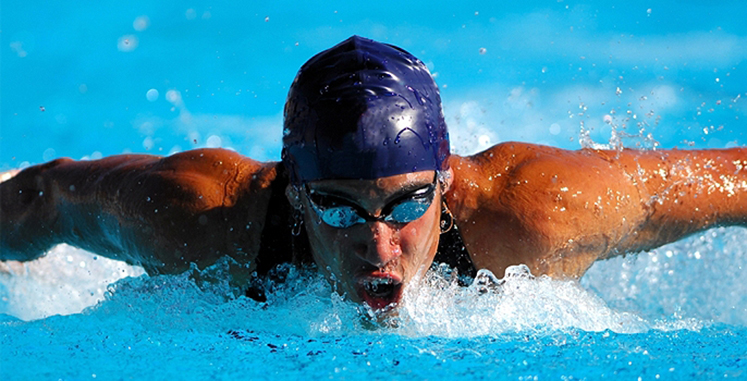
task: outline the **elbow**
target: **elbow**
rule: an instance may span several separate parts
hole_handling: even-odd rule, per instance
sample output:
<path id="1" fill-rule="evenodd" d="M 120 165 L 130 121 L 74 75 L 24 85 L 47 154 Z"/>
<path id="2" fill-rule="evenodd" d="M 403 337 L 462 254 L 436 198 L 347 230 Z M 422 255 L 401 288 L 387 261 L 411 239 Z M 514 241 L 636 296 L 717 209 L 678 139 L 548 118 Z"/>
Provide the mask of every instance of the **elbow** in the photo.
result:
<path id="1" fill-rule="evenodd" d="M 3 221 L 0 232 L 0 260 L 5 261 L 23 261 L 21 262 L 31 261 L 44 256 L 54 245 L 51 234 L 35 234 L 32 238 L 25 234 L 17 228 L 5 226 L 5 221 Z"/>
<path id="2" fill-rule="evenodd" d="M 7 260 L 28 261 L 41 257 L 56 243 L 57 215 L 52 194 L 54 190 L 45 183 L 42 177 L 35 173 L 34 169 L 23 171 L 16 176 L 0 184 L 0 260 Z"/>

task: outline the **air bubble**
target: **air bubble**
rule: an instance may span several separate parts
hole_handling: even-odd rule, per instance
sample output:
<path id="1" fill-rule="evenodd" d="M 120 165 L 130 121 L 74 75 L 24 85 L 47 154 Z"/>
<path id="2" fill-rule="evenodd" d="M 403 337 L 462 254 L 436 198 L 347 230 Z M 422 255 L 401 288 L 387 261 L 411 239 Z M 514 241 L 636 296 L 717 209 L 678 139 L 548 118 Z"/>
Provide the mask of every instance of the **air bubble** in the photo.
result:
<path id="1" fill-rule="evenodd" d="M 159 97 L 159 93 L 158 90 L 154 89 L 151 89 L 146 92 L 146 99 L 151 102 L 155 102 L 158 98 Z"/>
<path id="2" fill-rule="evenodd" d="M 147 29 L 150 25 L 150 21 L 148 17 L 146 16 L 139 16 L 134 20 L 133 24 L 133 28 L 137 31 L 143 31 Z"/>
<path id="3" fill-rule="evenodd" d="M 118 39 L 117 47 L 119 51 L 126 52 L 130 52 L 136 49 L 138 45 L 138 38 L 134 35 L 124 35 Z"/>

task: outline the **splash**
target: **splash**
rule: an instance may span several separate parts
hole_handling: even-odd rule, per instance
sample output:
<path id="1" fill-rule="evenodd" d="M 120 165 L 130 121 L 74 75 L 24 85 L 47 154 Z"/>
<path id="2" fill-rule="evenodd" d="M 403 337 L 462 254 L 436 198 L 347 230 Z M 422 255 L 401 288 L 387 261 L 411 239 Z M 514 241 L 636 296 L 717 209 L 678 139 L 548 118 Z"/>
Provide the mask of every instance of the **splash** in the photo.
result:
<path id="1" fill-rule="evenodd" d="M 0 314 L 8 314 L 24 320 L 34 320 L 57 314 L 64 315 L 77 313 L 103 299 L 108 285 L 122 278 L 142 276 L 145 271 L 139 267 L 130 266 L 123 262 L 111 260 L 77 248 L 63 244 L 53 248 L 43 257 L 35 261 L 24 263 L 12 261 L 0 262 Z"/>
<path id="2" fill-rule="evenodd" d="M 110 323 L 124 329 L 166 332 L 187 331 L 195 333 L 224 332 L 262 332 L 309 337 L 369 334 L 372 330 L 414 337 L 470 337 L 520 332 L 537 333 L 577 329 L 588 331 L 642 332 L 651 328 L 650 324 L 635 315 L 610 309 L 600 298 L 574 282 L 558 281 L 545 277 L 534 278 L 525 266 L 509 268 L 504 279 L 498 279 L 488 271 L 481 271 L 469 287 L 460 286 L 448 268 L 435 268 L 408 290 L 397 314 L 380 325 L 374 324 L 367 318 L 364 308 L 347 301 L 332 291 L 327 281 L 312 267 L 298 267 L 287 265 L 279 268 L 264 284 L 268 292 L 266 302 L 258 302 L 236 294 L 227 281 L 212 283 L 196 280 L 194 272 L 186 272 L 180 275 L 128 278 L 110 286 L 103 301 L 81 312 L 99 323 Z M 215 279 L 216 268 L 202 270 L 201 279 Z"/>
<path id="3" fill-rule="evenodd" d="M 586 331 L 600 331 L 609 330 L 623 333 L 642 332 L 650 329 L 650 324 L 633 314 L 616 311 L 608 307 L 602 299 L 580 286 L 578 282 L 553 280 L 546 276 L 534 277 L 525 265 L 508 267 L 503 278 L 499 279 L 489 271 L 481 269 L 470 286 L 462 288 L 445 267 L 429 272 L 425 277 L 422 286 L 408 290 L 403 307 L 398 318 L 402 333 L 419 336 L 426 335 L 453 337 L 469 337 L 519 332 L 546 332 L 559 330 L 580 329 Z"/>
<path id="4" fill-rule="evenodd" d="M 637 131 L 633 132 L 628 132 L 627 127 L 628 120 L 627 118 L 620 122 L 610 114 L 604 116 L 603 121 L 610 126 L 610 135 L 608 143 L 599 143 L 593 140 L 591 136 L 592 128 L 586 128 L 586 124 L 583 120 L 579 122 L 580 128 L 578 139 L 581 148 L 599 150 L 612 150 L 621 151 L 625 148 L 633 148 L 641 150 L 655 150 L 661 145 L 654 137 L 652 133 L 646 131 L 647 124 L 639 122 Z"/>
<path id="5" fill-rule="evenodd" d="M 644 332 L 653 329 L 700 329 L 699 322 L 680 320 L 676 326 L 651 323 L 632 313 L 618 311 L 610 307 L 598 296 L 581 286 L 578 282 L 553 280 L 547 277 L 533 277 L 525 265 L 508 268 L 502 280 L 485 270 L 480 271 L 472 284 L 466 287 L 460 286 L 455 274 L 447 267 L 436 267 L 406 291 L 397 314 L 386 319 L 380 324 L 371 322 L 365 308 L 347 301 L 335 293 L 313 266 L 301 267 L 286 265 L 279 268 L 263 285 L 268 292 L 266 302 L 257 302 L 236 294 L 227 281 L 207 284 L 195 280 L 194 274 L 186 273 L 176 276 L 161 276 L 124 279 L 111 287 L 104 301 L 83 313 L 101 320 L 159 331 L 232 332 L 244 336 L 256 332 L 309 337 L 367 335 L 372 330 L 411 337 L 471 337 L 520 333 L 539 334 L 574 330 L 628 333 Z M 215 279 L 215 274 L 202 274 L 203 279 Z"/>
<path id="6" fill-rule="evenodd" d="M 679 241 L 650 251 L 624 257 L 620 256 L 595 263 L 582 279 L 580 284 L 601 297 L 613 308 L 634 313 L 655 322 L 654 327 L 667 326 L 675 329 L 678 323 L 695 321 L 716 322 L 747 326 L 747 283 L 743 281 L 747 275 L 747 251 L 744 244 L 747 240 L 747 229 L 736 227 L 713 229 L 685 240 Z"/>
<path id="7" fill-rule="evenodd" d="M 746 229 L 730 228 L 714 230 L 637 256 L 620 257 L 596 263 L 581 282 L 555 280 L 545 277 L 533 277 L 524 266 L 511 267 L 502 279 L 483 270 L 468 287 L 460 286 L 456 275 L 446 268 L 437 267 L 419 279 L 417 287 L 408 287 L 398 313 L 375 330 L 411 337 L 471 337 L 533 332 L 541 336 L 551 332 L 578 330 L 627 333 L 684 329 L 697 330 L 714 322 L 747 325 L 747 289 L 743 281 L 747 256 L 743 247 L 747 234 Z M 108 287 L 100 285 L 113 281 L 111 268 L 93 266 L 101 262 L 90 254 L 83 269 L 77 259 L 68 263 L 67 257 L 85 254 L 68 246 L 60 246 L 38 263 L 25 265 L 25 270 L 0 276 L 3 313 L 26 320 L 43 318 L 55 314 L 77 314 L 77 319 L 115 324 L 135 331 L 142 330 L 206 332 L 251 331 L 308 337 L 369 334 L 372 327 L 365 310 L 333 292 L 328 283 L 314 267 L 282 266 L 261 284 L 267 291 L 267 301 L 262 303 L 247 298 L 229 284 L 224 263 L 178 275 L 147 277 L 135 272 Z M 66 265 L 79 271 L 67 274 Z M 53 289 L 63 290 L 50 298 Z"/>

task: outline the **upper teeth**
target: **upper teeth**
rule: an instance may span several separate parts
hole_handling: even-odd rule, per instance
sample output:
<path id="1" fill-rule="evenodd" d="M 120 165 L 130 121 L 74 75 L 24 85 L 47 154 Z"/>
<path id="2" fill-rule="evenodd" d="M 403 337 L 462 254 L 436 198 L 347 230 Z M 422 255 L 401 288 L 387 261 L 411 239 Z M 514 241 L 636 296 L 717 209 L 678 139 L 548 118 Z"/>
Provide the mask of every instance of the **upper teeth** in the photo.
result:
<path id="1" fill-rule="evenodd" d="M 368 281 L 371 286 L 390 285 L 394 282 L 391 278 L 373 278 L 375 279 Z"/>

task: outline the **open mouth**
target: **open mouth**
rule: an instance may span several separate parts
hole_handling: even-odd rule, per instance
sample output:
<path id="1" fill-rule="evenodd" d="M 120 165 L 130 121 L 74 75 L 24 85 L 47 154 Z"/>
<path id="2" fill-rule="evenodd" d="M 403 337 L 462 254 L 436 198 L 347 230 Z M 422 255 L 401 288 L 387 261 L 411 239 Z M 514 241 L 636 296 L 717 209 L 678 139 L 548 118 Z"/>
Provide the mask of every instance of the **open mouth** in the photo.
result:
<path id="1" fill-rule="evenodd" d="M 399 279 L 391 276 L 370 276 L 363 279 L 358 282 L 358 292 L 362 299 L 373 309 L 377 311 L 387 308 L 392 308 L 398 303 L 401 297 L 402 283 Z"/>

